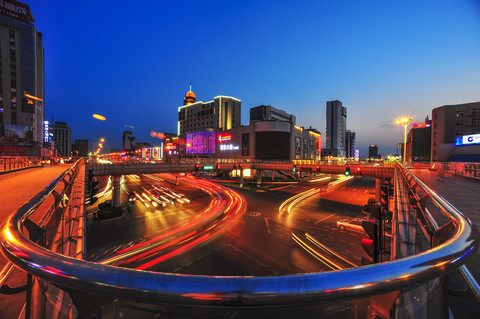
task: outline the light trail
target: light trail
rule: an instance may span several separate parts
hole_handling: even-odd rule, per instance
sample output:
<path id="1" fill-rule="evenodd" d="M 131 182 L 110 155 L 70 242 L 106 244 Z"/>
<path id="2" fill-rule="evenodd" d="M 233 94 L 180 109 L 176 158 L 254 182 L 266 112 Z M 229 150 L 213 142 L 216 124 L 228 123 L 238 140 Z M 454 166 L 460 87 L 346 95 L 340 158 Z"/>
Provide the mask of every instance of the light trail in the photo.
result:
<path id="1" fill-rule="evenodd" d="M 179 223 L 170 226 L 148 235 L 135 244 L 126 248 L 116 251 L 117 255 L 100 261 L 101 264 L 106 264 L 125 265 L 138 262 L 152 257 L 153 259 L 143 264 L 136 266 L 136 269 L 146 269 L 186 251 L 198 245 L 223 233 L 232 227 L 245 212 L 247 207 L 246 201 L 242 196 L 230 189 L 210 182 L 188 179 L 188 183 L 191 184 L 209 195 L 211 199 L 208 207 L 198 214 L 188 218 Z M 154 257 L 176 246 L 180 246 L 158 257 Z M 224 215 L 221 219 L 217 217 Z M 207 227 L 202 231 L 202 227 Z M 213 222 L 212 226 L 209 222 Z"/>

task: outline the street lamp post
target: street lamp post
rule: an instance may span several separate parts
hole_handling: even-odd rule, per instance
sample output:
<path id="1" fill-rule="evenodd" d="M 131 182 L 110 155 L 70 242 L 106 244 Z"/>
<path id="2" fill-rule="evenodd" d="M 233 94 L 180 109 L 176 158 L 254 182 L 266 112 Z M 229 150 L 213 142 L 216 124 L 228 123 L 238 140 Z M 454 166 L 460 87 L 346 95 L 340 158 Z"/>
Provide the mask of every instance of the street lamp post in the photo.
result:
<path id="1" fill-rule="evenodd" d="M 104 144 L 105 140 L 106 139 L 102 138 L 98 141 L 100 141 L 98 145 L 97 151 L 95 151 L 95 147 L 96 141 L 93 145 L 93 156 L 97 155 L 97 153 L 99 153 L 103 147 L 103 142 Z"/>
<path id="2" fill-rule="evenodd" d="M 406 162 L 406 148 L 407 132 L 407 128 L 410 123 L 411 121 L 412 123 L 412 119 L 407 117 L 403 117 L 405 118 L 401 118 L 396 121 L 396 124 L 405 126 L 404 127 L 404 144 L 403 149 L 404 147 L 403 161 L 404 166 Z"/>

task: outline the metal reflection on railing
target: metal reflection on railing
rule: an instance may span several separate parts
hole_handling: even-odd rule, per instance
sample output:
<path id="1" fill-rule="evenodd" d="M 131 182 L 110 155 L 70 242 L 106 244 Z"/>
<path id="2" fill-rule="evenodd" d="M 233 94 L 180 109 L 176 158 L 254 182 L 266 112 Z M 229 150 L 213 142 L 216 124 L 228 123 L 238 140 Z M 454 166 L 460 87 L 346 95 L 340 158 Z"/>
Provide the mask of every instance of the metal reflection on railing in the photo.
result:
<path id="1" fill-rule="evenodd" d="M 430 190 L 429 195 L 434 203 L 440 206 L 450 219 L 455 221 L 455 231 L 452 237 L 443 243 L 428 251 L 398 260 L 361 267 L 329 272 L 279 276 L 252 277 L 228 276 L 200 276 L 149 272 L 98 264 L 61 255 L 52 252 L 30 241 L 23 233 L 21 223 L 37 204 L 41 194 L 18 210 L 3 226 L 1 242 L 2 251 L 14 264 L 35 276 L 51 282 L 60 287 L 100 295 L 151 302 L 210 305 L 224 305 L 225 301 L 235 300 L 236 304 L 246 306 L 310 303 L 316 303 L 341 299 L 350 299 L 375 295 L 398 290 L 408 289 L 418 284 L 444 275 L 460 267 L 465 261 L 478 248 L 478 236 L 476 228 L 457 210 L 442 198 Z M 49 186 L 43 193 L 51 192 L 53 186 Z M 28 255 L 28 263 L 22 256 Z M 32 267 L 33 263 L 39 267 Z"/>

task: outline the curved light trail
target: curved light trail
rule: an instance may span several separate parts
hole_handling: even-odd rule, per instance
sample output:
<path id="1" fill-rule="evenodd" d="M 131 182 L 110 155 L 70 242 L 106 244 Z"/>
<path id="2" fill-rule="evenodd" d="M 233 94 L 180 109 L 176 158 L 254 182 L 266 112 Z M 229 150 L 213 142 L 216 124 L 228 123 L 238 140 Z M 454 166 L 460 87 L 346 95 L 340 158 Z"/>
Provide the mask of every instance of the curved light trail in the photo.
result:
<path id="1" fill-rule="evenodd" d="M 247 205 L 244 197 L 230 189 L 204 180 L 200 180 L 187 177 L 180 178 L 211 196 L 210 204 L 202 211 L 176 224 L 164 228 L 140 239 L 134 244 L 128 247 L 115 251 L 116 255 L 107 259 L 102 260 L 98 263 L 127 267 L 143 270 L 149 269 L 162 262 L 180 254 L 220 235 L 231 228 L 241 217 L 245 213 Z"/>

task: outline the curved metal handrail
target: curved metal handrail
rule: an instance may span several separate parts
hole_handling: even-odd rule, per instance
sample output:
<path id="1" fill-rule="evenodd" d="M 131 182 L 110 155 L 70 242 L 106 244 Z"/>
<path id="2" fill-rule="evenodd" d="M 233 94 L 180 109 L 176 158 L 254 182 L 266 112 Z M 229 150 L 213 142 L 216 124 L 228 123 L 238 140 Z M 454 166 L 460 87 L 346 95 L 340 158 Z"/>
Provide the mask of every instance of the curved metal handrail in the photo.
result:
<path id="1" fill-rule="evenodd" d="M 56 254 L 31 242 L 21 231 L 23 218 L 35 206 L 35 202 L 29 202 L 8 218 L 1 231 L 1 247 L 5 255 L 16 265 L 26 271 L 45 280 L 52 282 L 61 287 L 120 298 L 140 300 L 148 302 L 207 305 L 228 305 L 261 306 L 283 304 L 316 303 L 333 300 L 351 299 L 398 290 L 407 289 L 419 283 L 439 277 L 459 268 L 477 248 L 479 243 L 476 227 L 454 207 L 418 180 L 420 186 L 431 196 L 435 204 L 441 205 L 441 209 L 447 213 L 456 226 L 455 234 L 444 243 L 423 253 L 398 260 L 351 269 L 329 272 L 279 276 L 252 277 L 230 276 L 201 276 L 148 272 L 97 264 Z"/>

